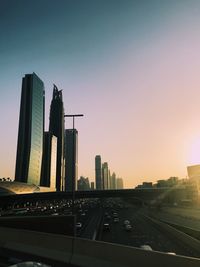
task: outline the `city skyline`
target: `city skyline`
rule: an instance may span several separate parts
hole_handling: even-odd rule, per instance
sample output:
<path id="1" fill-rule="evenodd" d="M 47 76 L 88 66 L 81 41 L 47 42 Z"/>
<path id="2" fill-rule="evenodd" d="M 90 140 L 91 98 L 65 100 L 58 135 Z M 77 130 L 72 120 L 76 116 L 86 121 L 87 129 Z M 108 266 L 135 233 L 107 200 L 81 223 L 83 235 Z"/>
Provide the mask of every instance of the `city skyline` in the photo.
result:
<path id="1" fill-rule="evenodd" d="M 157 0 L 147 1 L 125 1 L 121 0 L 113 1 L 59 1 L 59 5 L 52 1 L 39 1 L 29 2 L 22 0 L 17 1 L 1 0 L 0 5 L 1 14 L 0 19 L 1 34 L 2 40 L 0 44 L 0 56 L 2 64 L 2 71 L 0 81 L 1 94 L 0 101 L 0 111 L 2 115 L 0 119 L 2 130 L 0 134 L 0 176 L 14 178 L 17 143 L 17 134 L 19 118 L 21 85 L 21 78 L 26 73 L 34 72 L 44 81 L 46 94 L 45 103 L 45 130 L 48 130 L 52 83 L 58 84 L 58 89 L 62 89 L 65 114 L 75 113 L 84 113 L 84 119 L 77 122 L 76 128 L 79 132 L 79 176 L 89 177 L 90 181 L 95 181 L 94 155 L 104 155 L 104 160 L 109 163 L 109 168 L 124 178 L 124 187 L 129 188 L 146 181 L 155 181 L 173 176 L 183 177 L 187 176 L 187 165 L 200 164 L 200 108 L 198 102 L 200 95 L 199 63 L 200 59 L 200 33 L 199 29 L 200 21 L 200 1 L 163 1 L 159 4 Z M 71 120 L 65 119 L 65 128 L 71 128 Z"/>

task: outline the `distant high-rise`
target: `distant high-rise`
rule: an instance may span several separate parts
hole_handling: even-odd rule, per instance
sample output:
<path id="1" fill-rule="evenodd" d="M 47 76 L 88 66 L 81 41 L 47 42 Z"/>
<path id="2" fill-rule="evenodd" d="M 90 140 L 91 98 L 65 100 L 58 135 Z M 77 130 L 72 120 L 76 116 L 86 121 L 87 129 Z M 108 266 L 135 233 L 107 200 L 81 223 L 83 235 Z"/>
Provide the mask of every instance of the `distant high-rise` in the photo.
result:
<path id="1" fill-rule="evenodd" d="M 102 184 L 102 172 L 101 161 L 101 157 L 100 155 L 96 155 L 95 160 L 95 176 L 96 186 L 96 190 L 99 190 L 103 189 Z"/>
<path id="2" fill-rule="evenodd" d="M 78 191 L 83 191 L 90 190 L 90 184 L 89 179 L 82 176 L 81 176 L 79 180 L 78 178 L 77 185 Z"/>
<path id="3" fill-rule="evenodd" d="M 115 189 L 123 189 L 124 188 L 123 183 L 123 179 L 121 178 L 117 178 L 116 181 L 117 187 L 116 185 L 117 188 Z"/>
<path id="4" fill-rule="evenodd" d="M 57 137 L 57 156 L 56 177 L 56 190 L 59 191 L 63 191 L 64 187 L 63 181 L 64 165 L 63 163 L 64 157 L 64 112 L 62 96 L 62 90 L 58 90 L 58 89 L 54 84 L 53 91 L 53 97 L 51 102 L 49 124 L 49 130 L 53 135 Z"/>
<path id="5" fill-rule="evenodd" d="M 57 137 L 56 137 L 49 132 L 45 132 L 44 135 L 43 155 L 42 162 L 41 181 L 40 185 L 42 186 L 54 188 L 55 190 L 56 186 L 56 173 L 57 153 Z"/>
<path id="6" fill-rule="evenodd" d="M 111 176 L 111 189 L 116 189 L 116 175 L 113 171 L 113 174 Z"/>
<path id="7" fill-rule="evenodd" d="M 73 191 L 73 185 L 74 185 L 74 189 L 77 190 L 77 186 L 78 168 L 78 131 L 75 129 L 66 129 L 65 132 L 65 147 L 64 151 L 65 165 L 65 191 Z"/>
<path id="8" fill-rule="evenodd" d="M 108 185 L 109 181 L 109 176 L 108 163 L 106 162 L 105 161 L 102 165 L 102 174 L 103 188 L 104 190 L 107 189 L 105 190 L 109 189 L 109 183 Z"/>
<path id="9" fill-rule="evenodd" d="M 44 121 L 44 84 L 34 72 L 33 74 L 26 74 L 24 78 L 23 76 L 22 83 L 21 99 L 20 110 L 19 125 L 18 134 L 17 153 L 16 157 L 15 180 L 16 181 L 35 184 L 36 185 L 40 185 L 41 166 L 42 162 L 43 143 Z"/>
<path id="10" fill-rule="evenodd" d="M 95 186 L 94 187 L 94 182 L 91 182 L 91 187 L 90 185 L 91 190 L 94 190 Z"/>

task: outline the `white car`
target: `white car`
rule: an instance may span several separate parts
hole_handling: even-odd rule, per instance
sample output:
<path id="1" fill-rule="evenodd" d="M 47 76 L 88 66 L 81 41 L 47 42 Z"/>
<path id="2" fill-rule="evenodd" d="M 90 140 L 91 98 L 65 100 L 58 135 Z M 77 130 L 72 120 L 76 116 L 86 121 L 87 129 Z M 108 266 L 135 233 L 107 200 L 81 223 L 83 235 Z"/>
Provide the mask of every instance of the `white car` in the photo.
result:
<path id="1" fill-rule="evenodd" d="M 140 247 L 140 248 L 145 250 L 152 251 L 152 248 L 148 245 L 143 245 L 141 246 Z"/>
<path id="2" fill-rule="evenodd" d="M 82 223 L 81 222 L 77 222 L 76 224 L 76 228 L 79 229 L 82 227 Z"/>
<path id="3" fill-rule="evenodd" d="M 124 225 L 129 225 L 130 223 L 130 221 L 129 220 L 125 220 L 124 223 Z"/>
<path id="4" fill-rule="evenodd" d="M 127 231 L 131 231 L 132 230 L 132 226 L 130 224 L 126 224 L 125 227 L 126 232 Z"/>

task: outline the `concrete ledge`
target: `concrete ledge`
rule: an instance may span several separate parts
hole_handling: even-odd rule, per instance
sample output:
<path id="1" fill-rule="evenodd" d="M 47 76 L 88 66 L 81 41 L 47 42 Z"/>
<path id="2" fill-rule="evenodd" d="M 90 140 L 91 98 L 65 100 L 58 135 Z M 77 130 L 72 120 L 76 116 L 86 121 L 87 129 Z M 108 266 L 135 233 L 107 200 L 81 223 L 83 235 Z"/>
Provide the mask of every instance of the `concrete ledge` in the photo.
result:
<path id="1" fill-rule="evenodd" d="M 58 260 L 65 262 L 70 262 L 72 254 L 73 241 L 73 237 L 68 237 L 64 235 L 60 235 L 45 233 L 38 232 L 26 230 L 20 230 L 16 229 L 4 228 L 0 227 L 0 247 L 8 250 L 21 252 L 37 256 L 51 259 Z"/>
<path id="2" fill-rule="evenodd" d="M 165 253 L 158 252 L 152 251 L 147 251 L 137 248 L 130 247 L 96 241 L 85 240 L 81 239 L 76 239 L 74 243 L 74 252 L 71 263 L 83 267 L 125 267 L 138 266 L 147 267 L 151 266 L 156 267 L 156 266 L 169 267 L 175 266 L 188 267 L 195 267 L 200 266 L 200 260 L 187 257 L 170 255 Z"/>
<path id="3" fill-rule="evenodd" d="M 44 263 L 53 264 L 52 266 L 67 266 L 68 263 L 70 266 L 93 267 L 127 267 L 138 266 L 147 267 L 151 266 L 156 267 L 174 267 L 178 266 L 185 267 L 200 267 L 200 260 L 192 258 L 179 256 L 170 255 L 163 253 L 151 251 L 147 251 L 131 247 L 84 239 L 78 238 L 74 238 L 62 235 L 37 232 L 24 230 L 4 228 L 0 227 L 0 248 L 9 252 L 12 258 L 12 252 L 17 252 L 29 255 L 34 255 L 34 259 L 40 261 L 42 258 Z"/>

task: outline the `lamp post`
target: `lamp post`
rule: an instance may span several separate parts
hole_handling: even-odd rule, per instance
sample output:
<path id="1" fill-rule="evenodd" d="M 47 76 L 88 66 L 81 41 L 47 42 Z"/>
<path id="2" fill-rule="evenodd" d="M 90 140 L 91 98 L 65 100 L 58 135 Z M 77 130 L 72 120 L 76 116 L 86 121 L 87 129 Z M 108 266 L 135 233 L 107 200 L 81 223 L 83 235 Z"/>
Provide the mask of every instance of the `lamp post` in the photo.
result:
<path id="1" fill-rule="evenodd" d="M 82 117 L 85 115 L 81 114 L 74 114 L 70 115 L 64 115 L 64 117 L 72 117 L 73 119 L 73 141 L 72 158 L 72 189 L 71 187 L 72 191 L 72 212 L 74 216 L 75 214 L 74 215 L 74 210 L 75 194 L 75 167 L 74 169 L 75 165 L 75 150 L 74 152 L 75 144 L 74 132 L 75 128 L 75 117 Z"/>

